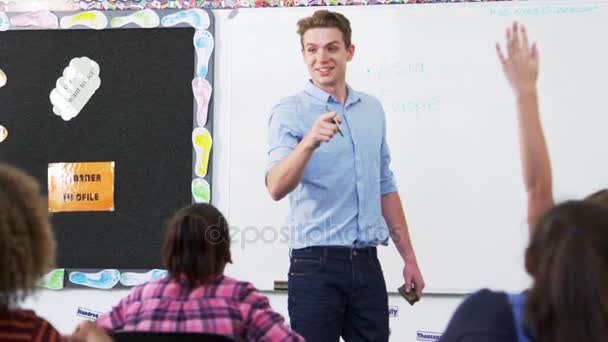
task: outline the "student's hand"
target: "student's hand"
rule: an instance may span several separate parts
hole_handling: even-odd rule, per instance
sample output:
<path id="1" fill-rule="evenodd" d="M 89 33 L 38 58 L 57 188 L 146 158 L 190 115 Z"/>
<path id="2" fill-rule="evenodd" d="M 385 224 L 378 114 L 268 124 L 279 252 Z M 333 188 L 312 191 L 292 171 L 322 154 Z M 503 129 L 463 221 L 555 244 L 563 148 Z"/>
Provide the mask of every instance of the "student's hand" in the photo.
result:
<path id="1" fill-rule="evenodd" d="M 414 285 L 414 289 L 418 298 L 422 298 L 422 291 L 425 287 L 425 283 L 423 277 L 417 264 L 417 261 L 411 259 L 406 262 L 403 272 L 404 280 L 405 280 L 406 292 L 412 291 L 412 282 Z"/>
<path id="2" fill-rule="evenodd" d="M 512 26 L 506 30 L 506 57 L 498 43 L 496 43 L 496 50 L 505 75 L 517 96 L 525 95 L 530 92 L 535 92 L 539 66 L 538 51 L 535 43 L 529 46 L 526 30 L 524 26 L 514 22 Z"/>
<path id="3" fill-rule="evenodd" d="M 104 329 L 99 327 L 92 322 L 88 321 L 84 321 L 77 326 L 74 332 L 71 337 L 70 341 L 104 342 L 110 342 L 113 340 L 109 335 Z"/>
<path id="4" fill-rule="evenodd" d="M 321 145 L 321 143 L 330 141 L 337 132 L 339 126 L 335 123 L 341 124 L 342 120 L 336 112 L 328 112 L 319 116 L 315 121 L 311 129 L 307 135 L 303 139 L 307 144 L 310 148 L 315 149 Z"/>

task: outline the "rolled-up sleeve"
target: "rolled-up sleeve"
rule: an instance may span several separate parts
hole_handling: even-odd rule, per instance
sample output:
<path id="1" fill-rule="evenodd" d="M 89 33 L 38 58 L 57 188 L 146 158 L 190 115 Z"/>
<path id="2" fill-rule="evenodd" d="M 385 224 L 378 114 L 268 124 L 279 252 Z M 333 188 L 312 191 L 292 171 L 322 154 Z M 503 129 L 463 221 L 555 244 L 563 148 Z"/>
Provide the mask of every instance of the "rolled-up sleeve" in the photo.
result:
<path id="1" fill-rule="evenodd" d="M 285 103 L 279 103 L 271 111 L 268 121 L 268 138 L 267 161 L 265 171 L 265 177 L 275 164 L 281 161 L 293 151 L 302 138 L 301 133 L 297 130 L 296 119 L 295 106 Z"/>
<path id="2" fill-rule="evenodd" d="M 391 158 L 390 151 L 389 147 L 386 140 L 386 122 L 384 119 L 383 135 L 382 139 L 381 152 L 381 162 L 380 179 L 381 195 L 384 195 L 398 191 L 394 175 L 390 167 Z"/>

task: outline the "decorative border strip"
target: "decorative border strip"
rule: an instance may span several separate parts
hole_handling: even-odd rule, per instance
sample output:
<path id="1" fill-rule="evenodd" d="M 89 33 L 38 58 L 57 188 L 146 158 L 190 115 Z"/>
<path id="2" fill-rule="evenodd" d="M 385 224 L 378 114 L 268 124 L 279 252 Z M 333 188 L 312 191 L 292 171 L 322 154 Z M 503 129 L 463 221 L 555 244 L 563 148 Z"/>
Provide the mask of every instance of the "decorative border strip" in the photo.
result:
<path id="1" fill-rule="evenodd" d="M 80 9 L 87 10 L 95 9 L 104 10 L 130 10 L 153 9 L 178 9 L 201 8 L 218 9 L 222 8 L 275 7 L 327 6 L 336 5 L 365 5 L 398 4 L 435 3 L 477 2 L 514 1 L 512 0 L 74 0 Z"/>

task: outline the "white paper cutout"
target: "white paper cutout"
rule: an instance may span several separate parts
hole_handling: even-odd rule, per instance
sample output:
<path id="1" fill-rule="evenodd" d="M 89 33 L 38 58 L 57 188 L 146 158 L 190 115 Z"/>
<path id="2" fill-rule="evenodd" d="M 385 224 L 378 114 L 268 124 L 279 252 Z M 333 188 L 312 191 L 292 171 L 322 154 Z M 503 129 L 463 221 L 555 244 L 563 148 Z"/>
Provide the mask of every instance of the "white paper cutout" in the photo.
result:
<path id="1" fill-rule="evenodd" d="M 210 20 L 209 16 L 206 11 L 202 9 L 196 8 L 177 12 L 163 17 L 162 21 L 162 25 L 166 27 L 174 26 L 180 23 L 186 23 L 198 30 L 205 30 L 209 28 L 210 24 Z"/>
<path id="2" fill-rule="evenodd" d="M 0 31 L 6 31 L 8 30 L 10 26 L 10 22 L 8 17 L 4 12 L 0 12 Z"/>
<path id="3" fill-rule="evenodd" d="M 67 121 L 77 116 L 101 84 L 100 75 L 100 68 L 98 64 L 87 57 L 73 58 L 69 65 L 64 69 L 63 76 L 58 79 L 56 84 L 56 88 L 51 91 L 50 98 L 53 108 L 53 112 Z"/>
<path id="4" fill-rule="evenodd" d="M 197 103 L 196 118 L 197 125 L 202 127 L 206 126 L 208 115 L 208 109 L 212 92 L 212 88 L 208 81 L 204 78 L 198 77 L 192 80 L 192 86 L 193 94 Z"/>
<path id="5" fill-rule="evenodd" d="M 0 88 L 4 87 L 7 83 L 7 76 L 4 72 L 4 71 L 0 69 Z"/>
<path id="6" fill-rule="evenodd" d="M 196 76 L 204 78 L 208 75 L 208 66 L 210 58 L 214 48 L 214 38 L 212 34 L 208 31 L 204 30 L 197 30 L 194 35 L 193 40 L 194 45 L 197 58 Z"/>
<path id="7" fill-rule="evenodd" d="M 124 26 L 130 23 L 133 23 L 141 27 L 146 28 L 153 28 L 159 26 L 160 22 L 160 18 L 156 12 L 150 9 L 144 9 L 127 16 L 117 17 L 113 18 L 110 23 L 111 27 L 115 28 Z"/>
<path id="8" fill-rule="evenodd" d="M 6 140 L 6 139 L 8 135 L 8 131 L 4 126 L 0 125 L 0 143 L 1 143 Z"/>
<path id="9" fill-rule="evenodd" d="M 58 18 L 54 14 L 47 10 L 43 11 L 39 11 L 21 14 L 10 18 L 10 21 L 13 26 L 22 27 L 33 26 L 41 28 L 52 29 L 59 27 Z"/>
<path id="10" fill-rule="evenodd" d="M 103 12 L 99 11 L 89 11 L 85 12 L 79 13 L 73 15 L 62 17 L 60 21 L 60 28 L 70 28 L 77 25 L 81 25 L 98 30 L 104 29 L 108 25 L 108 20 L 106 16 Z"/>
<path id="11" fill-rule="evenodd" d="M 198 127 L 193 130 L 192 135 L 192 141 L 196 156 L 195 160 L 195 174 L 203 179 L 207 174 L 209 164 L 210 154 L 212 146 L 212 139 L 211 135 L 209 131 L 203 127 Z"/>

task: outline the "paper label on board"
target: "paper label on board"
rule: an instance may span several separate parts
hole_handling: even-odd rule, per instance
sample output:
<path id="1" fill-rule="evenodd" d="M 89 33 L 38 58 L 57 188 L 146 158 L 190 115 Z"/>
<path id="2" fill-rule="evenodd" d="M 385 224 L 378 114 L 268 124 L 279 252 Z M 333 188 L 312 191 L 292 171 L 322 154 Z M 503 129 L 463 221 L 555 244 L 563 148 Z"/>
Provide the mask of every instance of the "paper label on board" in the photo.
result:
<path id="1" fill-rule="evenodd" d="M 48 169 L 49 212 L 100 211 L 114 211 L 114 162 L 85 162 L 83 163 L 50 163 Z"/>
<path id="2" fill-rule="evenodd" d="M 50 96 L 51 103 L 53 104 L 53 112 L 64 120 L 67 121 L 77 116 L 96 91 L 101 86 L 100 71 L 100 66 L 95 62 L 87 57 L 73 58 L 67 67 L 65 68 L 63 74 L 56 82 L 56 88 L 51 91 Z"/>

